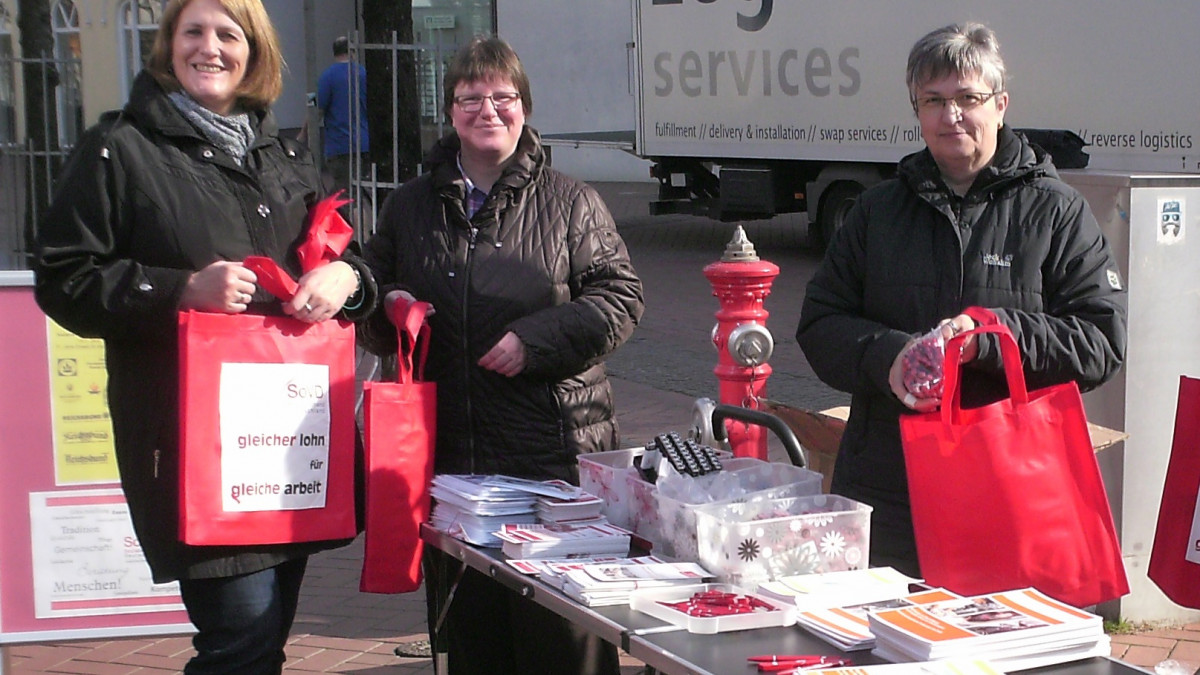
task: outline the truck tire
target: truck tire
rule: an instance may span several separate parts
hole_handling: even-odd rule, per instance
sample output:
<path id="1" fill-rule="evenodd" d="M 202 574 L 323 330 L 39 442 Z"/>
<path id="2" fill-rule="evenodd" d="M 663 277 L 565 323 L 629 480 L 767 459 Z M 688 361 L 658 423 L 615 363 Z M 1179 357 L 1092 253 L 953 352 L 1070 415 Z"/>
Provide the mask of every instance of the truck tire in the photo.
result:
<path id="1" fill-rule="evenodd" d="M 817 219 L 817 232 L 821 248 L 826 248 L 832 240 L 834 234 L 842 225 L 849 210 L 863 190 L 863 186 L 854 182 L 845 181 L 833 184 L 827 189 L 822 197 Z"/>

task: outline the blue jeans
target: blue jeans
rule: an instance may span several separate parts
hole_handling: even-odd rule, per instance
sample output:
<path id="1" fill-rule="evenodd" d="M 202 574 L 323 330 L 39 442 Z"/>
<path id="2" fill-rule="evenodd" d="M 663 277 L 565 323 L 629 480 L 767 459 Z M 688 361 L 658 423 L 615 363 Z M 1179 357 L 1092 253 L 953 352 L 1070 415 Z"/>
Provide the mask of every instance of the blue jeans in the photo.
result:
<path id="1" fill-rule="evenodd" d="M 299 593 L 308 558 L 300 558 L 257 572 L 239 576 L 180 581 L 181 595 L 191 621 L 199 631 L 192 640 L 197 653 L 187 664 L 184 671 L 186 675 L 277 674 L 281 672 L 285 659 L 284 649 L 297 608 Z"/>

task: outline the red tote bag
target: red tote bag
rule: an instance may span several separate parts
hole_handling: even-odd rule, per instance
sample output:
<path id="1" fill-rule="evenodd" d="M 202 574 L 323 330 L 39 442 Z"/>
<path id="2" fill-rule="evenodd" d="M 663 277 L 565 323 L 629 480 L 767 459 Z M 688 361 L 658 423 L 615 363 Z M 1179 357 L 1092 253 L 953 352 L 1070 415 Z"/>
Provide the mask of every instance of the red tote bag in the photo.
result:
<path id="1" fill-rule="evenodd" d="M 1007 326 L 983 326 L 953 338 L 947 343 L 942 404 L 937 412 L 902 416 L 900 424 L 921 573 L 928 582 L 967 596 L 1031 586 L 1061 601 L 1081 608 L 1117 598 L 1129 590 L 1107 497 L 1088 432 L 1082 400 L 1075 382 L 1027 392 L 1017 344 Z M 1010 398 L 978 408 L 961 408 L 959 354 L 966 335 L 999 334 Z"/>
<path id="2" fill-rule="evenodd" d="M 1196 450 L 1200 442 L 1200 379 L 1181 377 L 1171 453 L 1166 475 L 1148 571 L 1149 578 L 1174 602 L 1185 607 L 1200 609 L 1200 492 L 1200 453 Z"/>
<path id="3" fill-rule="evenodd" d="M 291 318 L 243 314 L 232 315 L 191 311 L 179 314 L 181 410 L 180 538 L 189 545 L 249 545 L 288 543 L 353 538 L 356 534 L 354 485 L 355 423 L 354 325 L 334 320 L 311 325 Z"/>
<path id="4" fill-rule="evenodd" d="M 421 585 L 421 560 L 423 545 L 419 535 L 419 527 L 430 515 L 429 487 L 433 476 L 436 429 L 436 383 L 421 381 L 428 347 L 429 326 L 424 322 L 428 303 L 399 301 L 392 306 L 390 314 L 399 332 L 399 382 L 364 382 L 364 413 L 366 460 L 366 510 L 365 551 L 360 583 L 360 591 L 378 593 L 402 593 L 414 591 Z"/>

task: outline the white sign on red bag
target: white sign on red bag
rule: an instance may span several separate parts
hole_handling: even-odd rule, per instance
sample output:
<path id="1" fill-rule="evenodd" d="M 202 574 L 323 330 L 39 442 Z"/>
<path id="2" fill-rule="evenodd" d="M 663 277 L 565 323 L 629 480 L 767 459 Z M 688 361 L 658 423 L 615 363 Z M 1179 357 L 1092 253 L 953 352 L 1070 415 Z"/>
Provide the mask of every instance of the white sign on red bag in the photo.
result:
<path id="1" fill-rule="evenodd" d="M 230 512 L 270 511 L 321 508 L 325 506 L 330 453 L 330 406 L 329 367 L 321 364 L 275 363 L 222 363 L 220 379 L 221 492 L 223 510 Z"/>

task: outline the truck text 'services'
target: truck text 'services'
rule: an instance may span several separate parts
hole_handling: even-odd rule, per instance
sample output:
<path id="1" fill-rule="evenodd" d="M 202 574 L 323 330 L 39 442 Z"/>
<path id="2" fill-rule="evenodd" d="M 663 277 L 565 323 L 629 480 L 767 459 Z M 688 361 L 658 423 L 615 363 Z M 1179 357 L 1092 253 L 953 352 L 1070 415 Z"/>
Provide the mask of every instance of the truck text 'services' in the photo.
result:
<path id="1" fill-rule="evenodd" d="M 892 174 L 898 159 L 924 146 L 904 82 L 906 58 L 913 43 L 928 31 L 952 22 L 981 21 L 997 31 L 1008 68 L 1010 106 L 1005 122 L 1018 129 L 1066 130 L 1083 138 L 1092 168 L 1128 171 L 1200 173 L 1200 116 L 1189 102 L 1200 78 L 1187 64 L 1200 62 L 1200 42 L 1188 27 L 1200 24 L 1200 5 L 1188 0 L 1165 0 L 1152 4 L 1074 1 L 1049 3 L 1027 0 L 992 3 L 979 0 L 846 0 L 834 3 L 805 0 L 634 0 L 633 9 L 637 106 L 636 153 L 653 161 L 660 188 L 655 212 L 696 212 L 727 220 L 806 211 L 818 234 L 827 239 L 859 192 Z"/>

